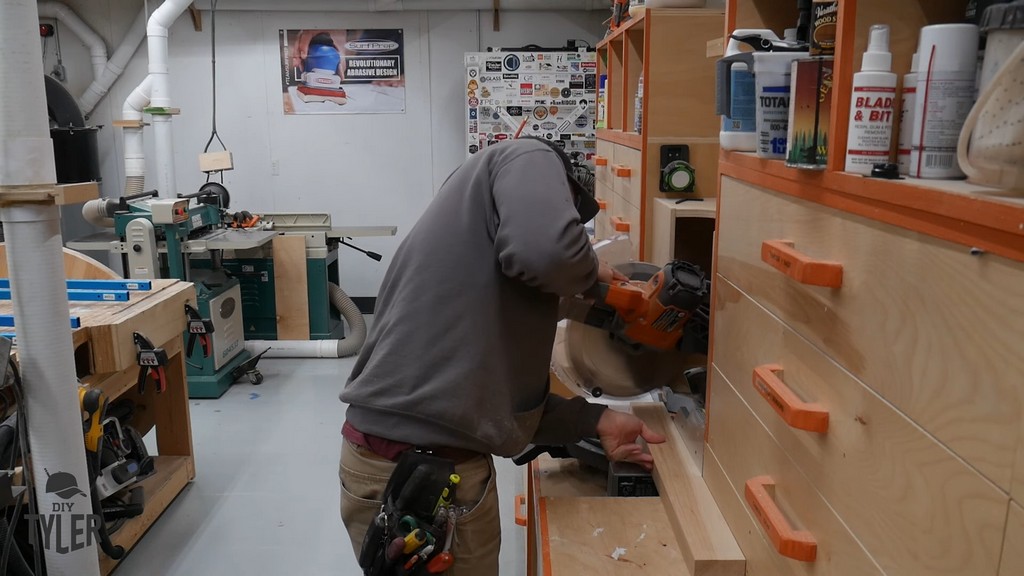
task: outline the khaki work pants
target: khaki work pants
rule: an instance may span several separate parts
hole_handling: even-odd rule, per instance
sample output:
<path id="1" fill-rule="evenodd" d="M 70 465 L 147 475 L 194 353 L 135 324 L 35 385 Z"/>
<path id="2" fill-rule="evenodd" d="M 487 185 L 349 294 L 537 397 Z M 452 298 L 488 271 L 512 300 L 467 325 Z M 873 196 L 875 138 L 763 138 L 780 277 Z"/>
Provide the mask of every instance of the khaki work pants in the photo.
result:
<path id="1" fill-rule="evenodd" d="M 495 472 L 491 456 L 481 456 L 455 466 L 455 471 L 462 477 L 456 493 L 455 504 L 469 509 L 468 513 L 458 519 L 452 550 L 454 565 L 446 572 L 446 576 L 499 576 L 498 562 L 501 534 Z M 382 494 L 395 465 L 364 448 L 343 439 L 339 472 L 341 487 L 341 515 L 357 558 L 368 527 L 380 511 Z"/>

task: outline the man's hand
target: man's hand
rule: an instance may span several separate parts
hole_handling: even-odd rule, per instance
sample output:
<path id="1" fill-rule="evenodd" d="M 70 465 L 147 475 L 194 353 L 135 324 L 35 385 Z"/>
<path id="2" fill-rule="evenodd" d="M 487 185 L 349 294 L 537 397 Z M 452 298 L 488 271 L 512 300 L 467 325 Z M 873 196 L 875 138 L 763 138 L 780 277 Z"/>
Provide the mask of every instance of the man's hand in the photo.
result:
<path id="1" fill-rule="evenodd" d="M 608 459 L 612 461 L 628 461 L 638 464 L 648 470 L 653 469 L 653 458 L 650 454 L 643 452 L 643 448 L 637 443 L 638 437 L 642 437 L 646 442 L 656 444 L 665 442 L 666 438 L 656 433 L 646 426 L 643 421 L 633 415 L 607 408 L 602 415 L 597 426 L 597 432 Z"/>
<path id="2" fill-rule="evenodd" d="M 614 282 L 622 282 L 630 280 L 626 276 L 616 270 L 605 262 L 601 260 L 598 275 L 598 283 L 610 284 Z"/>

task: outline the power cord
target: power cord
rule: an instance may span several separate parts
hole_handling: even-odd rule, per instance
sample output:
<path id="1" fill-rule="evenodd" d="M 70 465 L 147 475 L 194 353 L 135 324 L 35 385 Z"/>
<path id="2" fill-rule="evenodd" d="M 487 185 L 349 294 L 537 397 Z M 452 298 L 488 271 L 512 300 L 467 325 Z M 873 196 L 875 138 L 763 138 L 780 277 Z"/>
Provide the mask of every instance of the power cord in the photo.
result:
<path id="1" fill-rule="evenodd" d="M 216 41 L 216 20 L 217 4 L 218 0 L 211 0 L 211 63 L 212 85 L 212 116 L 211 118 L 212 128 L 210 136 L 203 151 L 204 153 L 208 152 L 215 138 L 225 152 L 227 148 L 218 134 L 216 122 L 217 114 L 217 106 Z M 224 178 L 223 171 L 219 171 L 220 177 L 220 181 L 223 185 Z M 206 182 L 210 182 L 213 173 L 208 172 Z"/>

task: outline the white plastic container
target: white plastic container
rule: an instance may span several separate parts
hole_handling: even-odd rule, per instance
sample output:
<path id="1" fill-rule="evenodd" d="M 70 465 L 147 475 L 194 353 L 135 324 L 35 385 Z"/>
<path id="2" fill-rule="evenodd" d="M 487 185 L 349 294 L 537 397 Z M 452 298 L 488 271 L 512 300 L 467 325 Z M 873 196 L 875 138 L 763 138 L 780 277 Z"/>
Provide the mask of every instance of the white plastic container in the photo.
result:
<path id="1" fill-rule="evenodd" d="M 785 159 L 788 139 L 789 113 L 791 101 L 791 87 L 792 61 L 809 57 L 808 52 L 766 52 L 753 54 L 756 99 L 757 155 L 762 158 L 771 159 Z"/>
<path id="2" fill-rule="evenodd" d="M 746 64 L 732 61 L 726 73 L 720 66 L 718 75 L 728 74 L 727 78 L 719 77 L 718 82 L 721 102 L 719 106 L 722 117 L 722 125 L 720 133 L 720 144 L 723 149 L 745 152 L 753 152 L 757 151 L 756 96 L 754 76 Z M 764 29 L 739 29 L 732 32 L 733 36 L 757 35 L 774 40 L 778 39 L 774 32 Z M 731 37 L 727 45 L 723 62 L 742 53 L 742 43 Z M 721 94 L 721 87 L 728 85 L 727 95 Z"/>
<path id="3" fill-rule="evenodd" d="M 862 71 L 854 74 L 850 111 L 845 171 L 869 176 L 875 164 L 888 163 L 890 158 L 896 97 L 897 75 L 891 71 L 892 56 L 889 50 L 890 28 L 886 25 L 873 25 L 869 33 L 869 46 L 863 57 Z"/>
<path id="4" fill-rule="evenodd" d="M 897 160 L 900 174 L 906 176 L 910 173 L 912 138 L 914 129 L 914 117 L 916 112 L 917 98 L 918 68 L 918 54 L 914 53 L 912 60 L 911 71 L 903 77 L 903 88 L 901 98 L 901 109 L 898 140 Z"/>
<path id="5" fill-rule="evenodd" d="M 942 24 L 922 28 L 919 45 L 918 101 L 913 128 L 910 176 L 931 179 L 951 179 L 965 177 L 957 161 L 957 146 L 961 130 L 974 102 L 979 38 L 979 28 L 972 24 Z"/>

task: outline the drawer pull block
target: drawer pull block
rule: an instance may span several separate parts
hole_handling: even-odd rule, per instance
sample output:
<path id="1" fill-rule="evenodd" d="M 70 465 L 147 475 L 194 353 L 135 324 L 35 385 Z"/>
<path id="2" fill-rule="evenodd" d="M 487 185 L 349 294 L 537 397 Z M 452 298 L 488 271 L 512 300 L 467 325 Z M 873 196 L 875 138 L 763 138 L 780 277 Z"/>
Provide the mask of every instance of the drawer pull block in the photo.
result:
<path id="1" fill-rule="evenodd" d="M 614 229 L 619 232 L 630 232 L 630 223 L 617 216 L 612 216 L 610 219 Z"/>
<path id="2" fill-rule="evenodd" d="M 753 372 L 753 385 L 755 389 L 765 400 L 782 418 L 790 427 L 811 432 L 827 433 L 829 424 L 829 411 L 820 404 L 804 402 L 789 388 L 781 378 L 782 366 L 775 364 L 757 366 Z"/>
<path id="3" fill-rule="evenodd" d="M 595 166 L 607 166 L 609 162 L 608 163 L 608 158 L 601 156 L 595 156 L 594 160 Z"/>
<path id="4" fill-rule="evenodd" d="M 843 275 L 843 267 L 840 263 L 816 260 L 796 250 L 793 242 L 784 240 L 767 240 L 762 243 L 761 254 L 762 261 L 802 284 L 834 288 L 841 288 Z"/>
<path id="5" fill-rule="evenodd" d="M 517 494 L 515 498 L 515 523 L 520 526 L 527 526 L 526 497 L 524 494 Z"/>
<path id="6" fill-rule="evenodd" d="M 619 165 L 614 166 L 615 175 L 621 178 L 629 178 L 631 175 L 631 168 L 625 166 Z"/>
<path id="7" fill-rule="evenodd" d="M 596 198 L 597 204 L 598 202 L 599 209 L 603 211 L 607 208 L 607 202 L 604 200 L 600 198 Z"/>
<path id="8" fill-rule="evenodd" d="M 810 532 L 794 530 L 776 504 L 773 497 L 775 482 L 770 476 L 759 476 L 747 481 L 745 485 L 745 498 L 778 553 L 785 557 L 804 562 L 814 562 L 816 558 L 816 540 Z"/>

